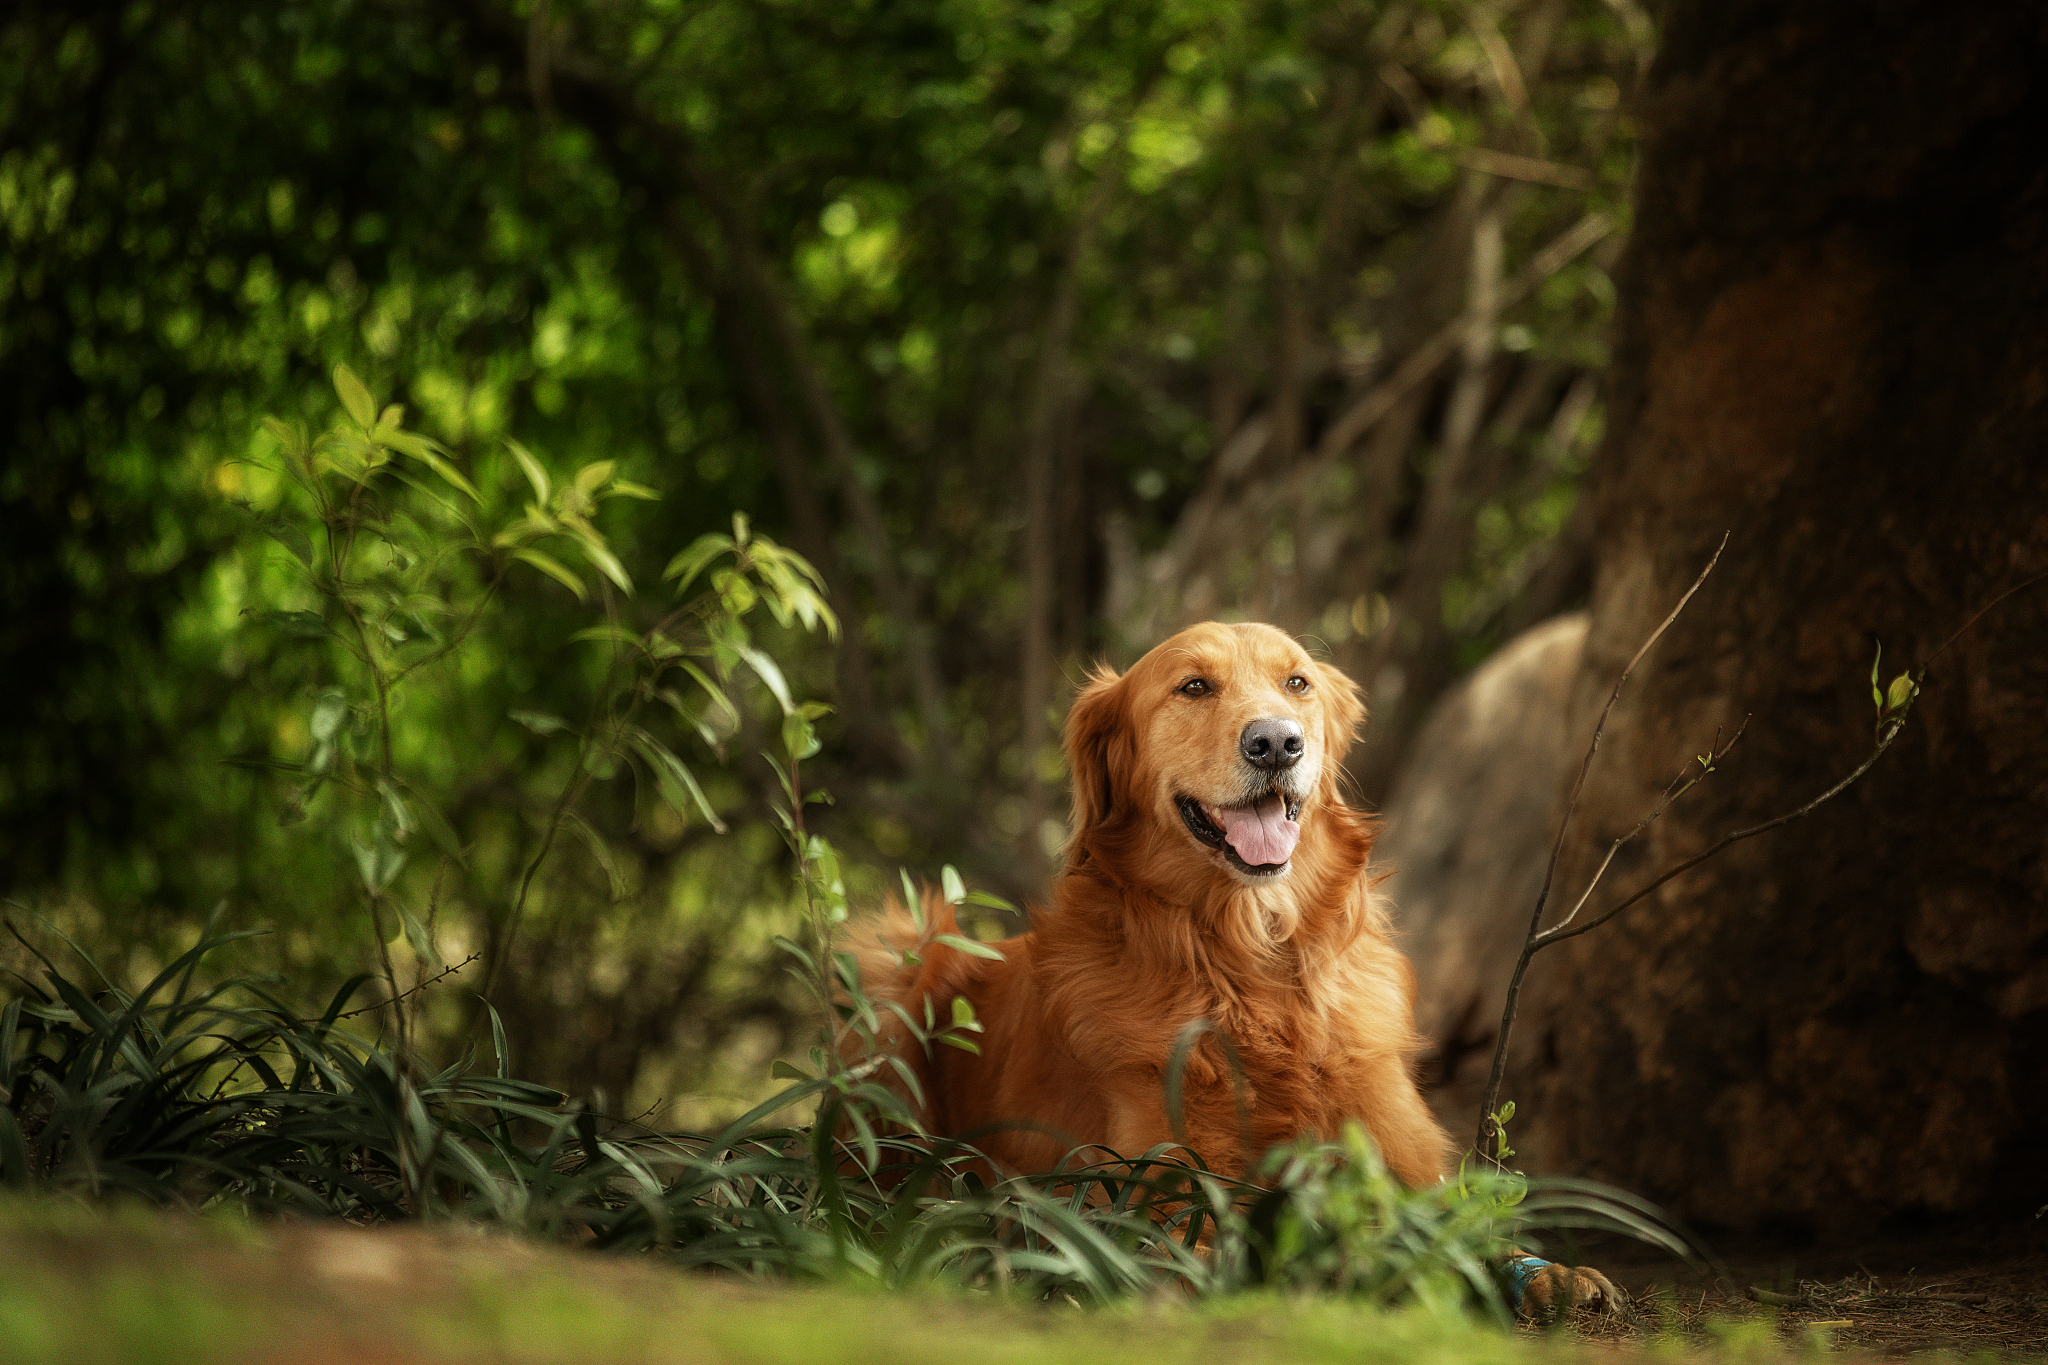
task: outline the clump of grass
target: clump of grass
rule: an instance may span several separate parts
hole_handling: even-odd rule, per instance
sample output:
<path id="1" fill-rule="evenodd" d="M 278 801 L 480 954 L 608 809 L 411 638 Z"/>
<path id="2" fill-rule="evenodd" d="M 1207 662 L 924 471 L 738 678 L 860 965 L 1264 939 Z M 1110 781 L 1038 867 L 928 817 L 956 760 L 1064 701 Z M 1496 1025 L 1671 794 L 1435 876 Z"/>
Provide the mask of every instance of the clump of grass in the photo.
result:
<path id="1" fill-rule="evenodd" d="M 615 1122 L 557 1091 L 509 1075 L 502 1029 L 491 1069 L 464 1060 L 432 1070 L 349 1028 L 345 1014 L 364 977 L 348 983 L 313 1017 L 288 1009 L 265 977 L 201 983 L 204 958 L 248 933 L 212 931 L 136 992 L 109 982 L 75 946 L 91 985 L 40 952 L 44 977 L 0 1011 L 0 1182 L 188 1208 L 289 1209 L 365 1223 L 462 1219 L 618 1251 L 658 1251 L 676 1265 L 803 1281 L 863 1282 L 896 1288 L 941 1285 L 1098 1303 L 1173 1285 L 1202 1296 L 1266 1286 L 1330 1289 L 1385 1304 L 1474 1302 L 1505 1312 L 1487 1264 L 1507 1238 L 1529 1240 L 1542 1223 L 1602 1223 L 1676 1243 L 1670 1231 L 1613 1195 L 1536 1185 L 1494 1170 L 1420 1192 L 1402 1189 L 1358 1130 L 1336 1143 L 1302 1143 L 1272 1154 L 1257 1186 L 1223 1178 L 1177 1148 L 988 1183 L 989 1164 L 972 1146 L 919 1136 L 875 1136 L 904 1122 L 843 1075 L 798 1081 L 715 1134 L 661 1133 Z M 813 1124 L 763 1126 L 818 1103 Z M 860 1134 L 845 1119 L 865 1105 Z"/>

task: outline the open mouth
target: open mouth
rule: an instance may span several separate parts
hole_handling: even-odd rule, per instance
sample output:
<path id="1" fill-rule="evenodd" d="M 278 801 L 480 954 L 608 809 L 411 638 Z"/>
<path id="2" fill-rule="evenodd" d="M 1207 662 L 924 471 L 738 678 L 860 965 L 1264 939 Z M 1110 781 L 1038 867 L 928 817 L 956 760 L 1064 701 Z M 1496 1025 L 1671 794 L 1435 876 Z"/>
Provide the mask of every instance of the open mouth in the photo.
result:
<path id="1" fill-rule="evenodd" d="M 1230 867 L 1254 877 L 1274 876 L 1286 871 L 1299 835 L 1300 799 L 1274 789 L 1239 807 L 1212 806 L 1184 794 L 1174 799 L 1185 826 L 1199 842 L 1222 853 Z"/>

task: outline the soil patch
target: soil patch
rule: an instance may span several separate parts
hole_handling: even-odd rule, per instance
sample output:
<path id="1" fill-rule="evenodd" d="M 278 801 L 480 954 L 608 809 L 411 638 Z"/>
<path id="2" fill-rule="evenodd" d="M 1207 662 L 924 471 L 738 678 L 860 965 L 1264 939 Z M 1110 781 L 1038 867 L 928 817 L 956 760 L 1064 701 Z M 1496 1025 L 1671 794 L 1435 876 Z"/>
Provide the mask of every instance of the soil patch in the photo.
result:
<path id="1" fill-rule="evenodd" d="M 1835 1346 L 1892 1357 L 1934 1351 L 2048 1357 L 2048 1221 L 2029 1217 L 1992 1223 L 1971 1221 L 1826 1243 L 1768 1236 L 1709 1240 L 1722 1262 L 1723 1274 L 1705 1273 L 1679 1262 L 1649 1259 L 1637 1243 L 1589 1242 L 1582 1255 L 1635 1297 L 1642 1311 L 1642 1323 L 1588 1322 L 1577 1325 L 1595 1339 L 1623 1342 L 1667 1329 L 1704 1338 L 1742 1321 L 1791 1339 L 1820 1337 Z"/>

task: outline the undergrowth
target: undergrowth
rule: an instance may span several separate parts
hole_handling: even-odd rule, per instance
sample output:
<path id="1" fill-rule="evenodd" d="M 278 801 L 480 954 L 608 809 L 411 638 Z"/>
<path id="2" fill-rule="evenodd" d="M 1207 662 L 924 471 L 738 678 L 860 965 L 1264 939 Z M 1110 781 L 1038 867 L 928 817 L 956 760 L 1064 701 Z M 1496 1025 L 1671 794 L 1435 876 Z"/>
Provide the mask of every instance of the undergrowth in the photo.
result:
<path id="1" fill-rule="evenodd" d="M 1480 1303 L 1502 1312 L 1489 1265 L 1504 1241 L 1537 1239 L 1545 1226 L 1598 1224 L 1671 1240 L 1647 1207 L 1612 1192 L 1550 1186 L 1494 1171 L 1423 1190 L 1403 1189 L 1356 1129 L 1337 1143 L 1302 1142 L 1271 1155 L 1256 1186 L 1221 1177 L 1185 1152 L 1167 1150 L 991 1182 L 974 1148 L 918 1134 L 878 1136 L 912 1127 L 900 1104 L 886 1109 L 855 1068 L 794 1084 L 716 1133 L 662 1133 L 611 1121 L 569 1096 L 510 1075 L 501 1031 L 493 1067 L 467 1057 L 429 1073 L 343 1019 L 366 977 L 344 986 L 316 1017 L 297 1014 L 259 977 L 202 982 L 205 957 L 248 932 L 211 932 L 137 991 L 120 989 L 74 948 L 87 980 L 38 949 L 43 978 L 0 1011 L 0 1179 L 10 1186 L 183 1207 L 305 1212 L 363 1223 L 464 1219 L 619 1251 L 659 1251 L 674 1264 L 812 1281 L 857 1281 L 892 1287 L 948 1285 L 1099 1302 L 1175 1283 L 1204 1296 L 1264 1285 L 1335 1288 L 1376 1302 Z M 765 1126 L 822 1102 L 815 1123 Z M 854 1137 L 845 1117 L 858 1107 L 869 1133 Z"/>

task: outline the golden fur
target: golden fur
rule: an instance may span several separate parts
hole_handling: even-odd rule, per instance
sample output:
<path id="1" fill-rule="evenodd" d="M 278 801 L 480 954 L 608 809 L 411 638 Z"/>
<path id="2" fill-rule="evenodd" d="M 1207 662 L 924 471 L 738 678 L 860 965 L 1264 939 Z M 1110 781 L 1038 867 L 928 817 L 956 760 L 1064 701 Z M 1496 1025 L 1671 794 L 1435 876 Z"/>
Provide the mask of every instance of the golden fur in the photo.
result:
<path id="1" fill-rule="evenodd" d="M 1184 1106 L 1186 1140 L 1215 1168 L 1246 1173 L 1264 1149 L 1307 1133 L 1333 1137 L 1347 1118 L 1360 1120 L 1404 1183 L 1431 1184 L 1446 1172 L 1451 1147 L 1412 1082 L 1414 978 L 1372 893 L 1367 867 L 1375 825 L 1340 796 L 1341 763 L 1365 714 L 1355 684 L 1270 626 L 1203 624 L 1177 634 L 1120 676 L 1100 669 L 1083 688 L 1066 722 L 1065 749 L 1074 788 L 1073 824 L 1063 870 L 1029 932 L 998 944 L 1003 961 L 982 960 L 930 941 L 955 927 L 944 912 L 920 935 L 901 906 L 867 923 L 853 935 L 869 993 L 947 1019 L 953 996 L 965 996 L 984 1027 L 980 1057 L 948 1047 L 917 1048 L 899 1031 L 893 1044 L 919 1072 L 930 1131 L 970 1138 L 1007 1168 L 1045 1170 L 1075 1145 L 1094 1142 L 1130 1156 L 1175 1139 L 1162 1084 L 1176 1038 L 1191 1021 L 1206 1020 L 1234 1044 L 1248 1089 L 1248 1123 L 1225 1051 L 1207 1036 L 1187 1055 Z M 1216 817 L 1253 808 L 1266 788 L 1298 807 L 1298 840 L 1285 863 L 1246 864 L 1181 813 L 1184 798 Z M 1300 724 L 1301 758 L 1277 776 L 1254 765 L 1240 747 L 1249 722 L 1273 719 Z"/>

